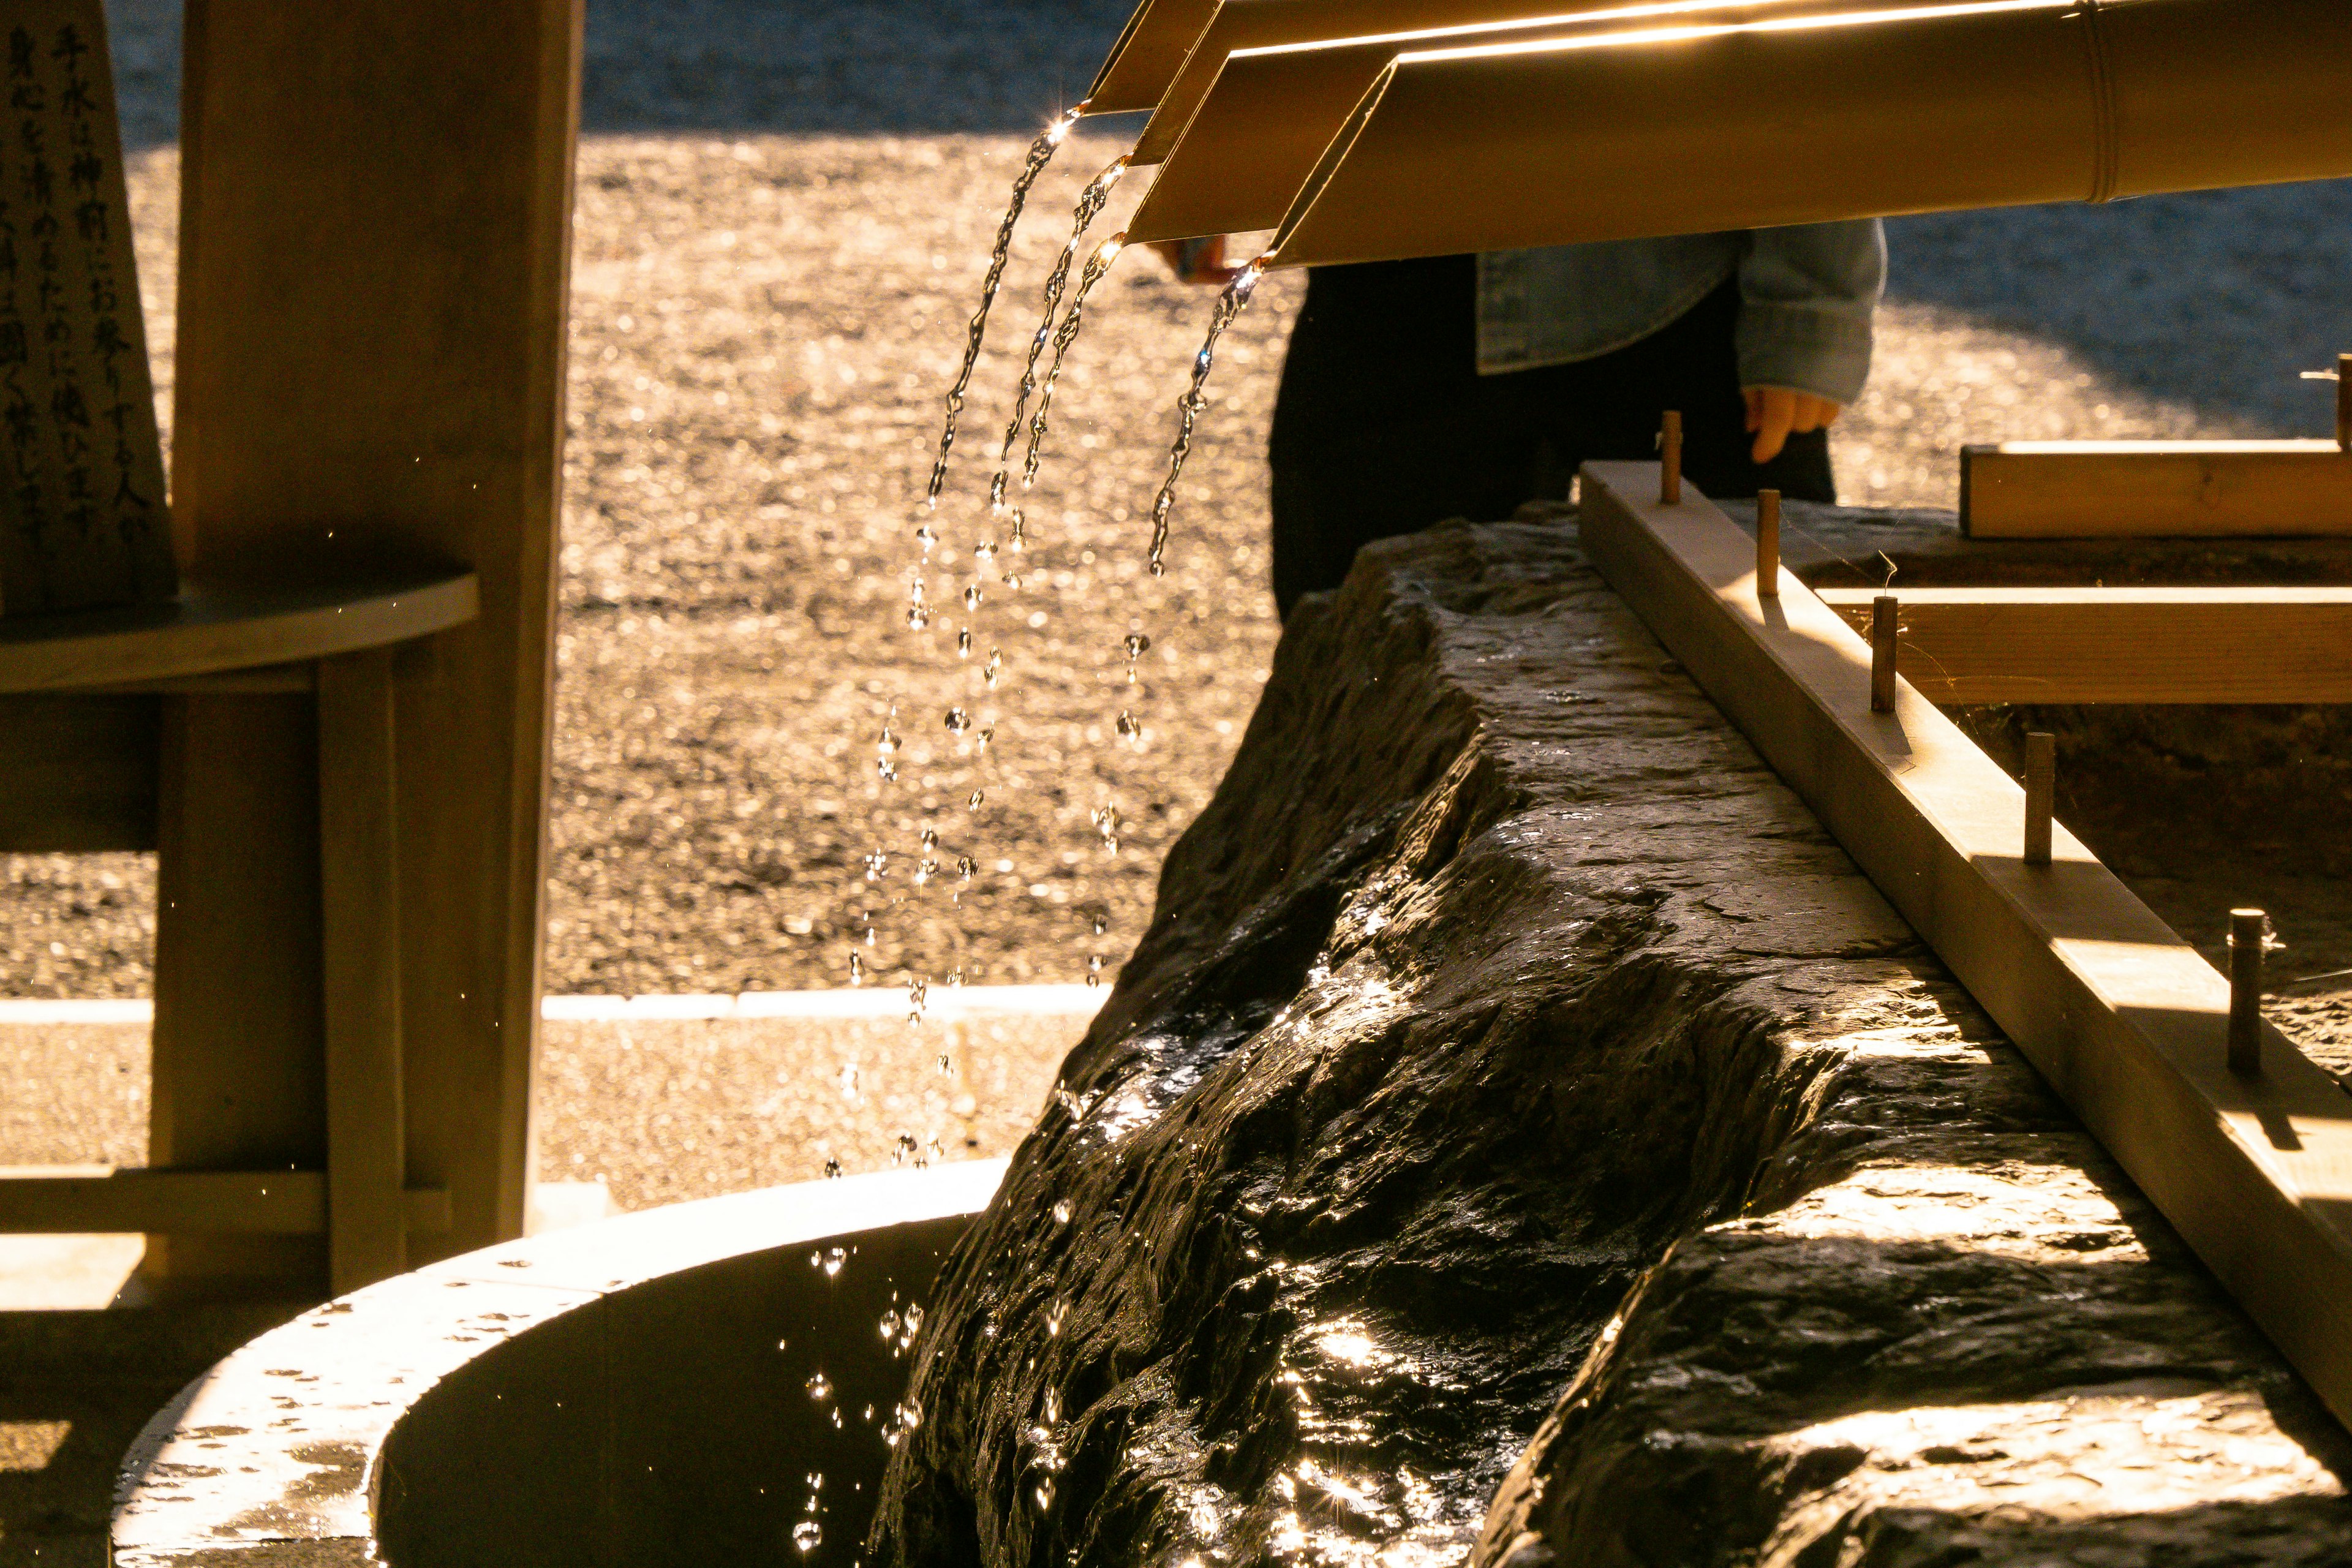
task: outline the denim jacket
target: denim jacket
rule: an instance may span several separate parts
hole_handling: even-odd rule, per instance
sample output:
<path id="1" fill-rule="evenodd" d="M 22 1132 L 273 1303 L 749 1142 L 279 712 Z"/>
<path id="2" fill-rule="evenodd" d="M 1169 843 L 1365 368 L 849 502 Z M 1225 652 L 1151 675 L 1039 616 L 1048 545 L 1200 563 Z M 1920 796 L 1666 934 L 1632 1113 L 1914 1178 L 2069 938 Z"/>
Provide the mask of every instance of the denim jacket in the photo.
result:
<path id="1" fill-rule="evenodd" d="M 1872 354 L 1874 310 L 1884 289 L 1886 262 L 1883 226 L 1874 219 L 1496 252 L 1479 257 L 1477 299 L 1478 371 L 1494 374 L 1594 358 L 1649 336 L 1696 305 L 1726 279 L 1737 275 L 1742 297 L 1737 347 L 1741 384 L 1790 389 L 1851 405 L 1866 382 Z"/>

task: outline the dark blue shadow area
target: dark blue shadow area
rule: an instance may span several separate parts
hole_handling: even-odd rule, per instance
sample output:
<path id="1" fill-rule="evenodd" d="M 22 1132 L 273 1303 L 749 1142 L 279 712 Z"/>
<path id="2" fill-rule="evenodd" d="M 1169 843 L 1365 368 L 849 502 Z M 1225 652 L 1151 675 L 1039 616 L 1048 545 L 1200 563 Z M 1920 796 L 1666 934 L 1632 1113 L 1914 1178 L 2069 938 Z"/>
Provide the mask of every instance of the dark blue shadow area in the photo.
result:
<path id="1" fill-rule="evenodd" d="M 589 0 L 582 123 L 586 132 L 861 134 L 1033 132 L 1084 93 L 1129 12 L 1126 0 Z M 180 64 L 180 0 L 107 0 L 125 141 L 133 153 L 175 141 Z"/>
<path id="2" fill-rule="evenodd" d="M 1891 299 L 1943 307 L 2066 346 L 2090 368 L 2147 395 L 2193 405 L 2209 417 L 2250 435 L 2332 436 L 2334 387 L 2298 380 L 2301 370 L 2332 367 L 2338 351 L 2352 352 L 2352 182 L 2327 182 L 2139 199 L 2101 206 L 2076 205 L 1939 215 L 1889 221 Z"/>
<path id="3" fill-rule="evenodd" d="M 1080 100 L 1130 10 L 1129 0 L 589 0 L 583 128 L 591 132 L 700 131 L 822 133 L 1033 132 L 1055 112 Z"/>

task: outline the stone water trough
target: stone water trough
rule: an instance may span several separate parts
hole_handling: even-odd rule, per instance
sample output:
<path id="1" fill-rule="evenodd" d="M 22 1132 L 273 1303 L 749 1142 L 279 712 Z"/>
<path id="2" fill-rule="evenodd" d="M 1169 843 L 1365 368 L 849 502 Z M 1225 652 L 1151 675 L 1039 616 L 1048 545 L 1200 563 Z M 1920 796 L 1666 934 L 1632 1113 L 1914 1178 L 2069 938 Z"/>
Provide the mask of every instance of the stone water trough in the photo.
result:
<path id="1" fill-rule="evenodd" d="M 800 1563 L 941 1568 L 1288 1563 L 1911 1568 L 1967 1564 L 2339 1563 L 2352 1560 L 2352 1444 L 1927 951 L 1579 555 L 1571 511 L 1501 525 L 1451 525 L 1367 551 L 1345 589 L 1295 616 L 1232 774 L 1167 862 L 1156 920 L 1009 1170 L 958 1165 L 712 1200 L 472 1255 L 337 1301 L 242 1350 L 160 1416 L 132 1454 L 113 1546 L 119 1564 Z M 2066 731 L 2062 814 L 2094 843 L 2146 819 L 2145 852 L 2197 842 L 2189 816 L 2325 866 L 2344 860 L 2352 738 L 2338 711 L 2107 710 L 2035 717 Z M 1909 581 L 2352 582 L 2344 542 L 2002 546 L 1958 541 L 1948 519 L 1790 508 L 1788 564 L 1818 580 L 1854 581 L 1881 550 Z M 1965 715 L 1997 755 L 2026 715 Z"/>

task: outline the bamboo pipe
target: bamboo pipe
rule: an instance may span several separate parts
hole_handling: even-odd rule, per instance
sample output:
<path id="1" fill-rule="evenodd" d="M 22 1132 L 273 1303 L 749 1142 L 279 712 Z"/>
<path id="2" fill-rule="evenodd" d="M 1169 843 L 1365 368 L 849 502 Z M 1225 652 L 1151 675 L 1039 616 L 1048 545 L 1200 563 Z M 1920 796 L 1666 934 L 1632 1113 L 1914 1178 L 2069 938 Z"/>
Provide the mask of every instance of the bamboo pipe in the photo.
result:
<path id="1" fill-rule="evenodd" d="M 1218 0 L 1140 0 L 1107 57 L 1081 106 L 1087 115 L 1153 110 L 1183 64 L 1192 46 L 1218 9 Z"/>
<path id="2" fill-rule="evenodd" d="M 2352 5 L 2332 0 L 1977 0 L 1972 4 L 1645 29 L 1561 40 L 1403 53 L 1384 71 L 1329 146 L 1282 222 L 1267 266 L 1333 264 L 1917 212 L 2116 197 L 2352 174 L 2352 101 L 2340 89 L 2352 67 Z"/>
<path id="3" fill-rule="evenodd" d="M 1513 28 L 1658 21 L 1689 14 L 1772 9 L 1772 0 L 1223 0 L 1166 87 L 1129 158 L 1131 165 L 1159 163 L 1166 157 L 1219 79 L 1220 70 L 1235 53 L 1295 46 L 1365 45 L 1393 38 L 1397 45 L 1370 68 L 1324 125 L 1315 150 L 1318 153 L 1386 61 L 1401 49 L 1490 41 L 1489 33 Z M 1853 0 L 1815 0 L 1819 10 L 1842 2 L 1851 7 Z"/>
<path id="4" fill-rule="evenodd" d="M 1481 8 L 1502 17 L 1516 5 L 1543 11 L 1530 17 L 1247 47 L 1215 58 L 1224 40 L 1240 35 L 1227 18 L 1276 18 L 1285 27 L 1305 26 L 1312 15 L 1332 21 L 1332 0 L 1227 0 L 1142 133 L 1129 163 L 1165 162 L 1125 231 L 1137 244 L 1273 228 L 1278 225 L 1331 141 L 1389 64 L 1402 54 L 1432 47 L 1570 37 L 1599 29 L 1622 30 L 1630 24 L 1832 13 L 1853 0 L 1618 0 L 1587 11 L 1562 10 L 1562 0 L 1475 0 Z M 1350 24 L 1370 12 L 1465 10 L 1464 0 L 1376 0 L 1343 7 Z M 1218 68 L 1204 75 L 1194 70 L 1206 58 Z M 1187 108 L 1186 95 L 1198 88 L 1201 95 Z"/>

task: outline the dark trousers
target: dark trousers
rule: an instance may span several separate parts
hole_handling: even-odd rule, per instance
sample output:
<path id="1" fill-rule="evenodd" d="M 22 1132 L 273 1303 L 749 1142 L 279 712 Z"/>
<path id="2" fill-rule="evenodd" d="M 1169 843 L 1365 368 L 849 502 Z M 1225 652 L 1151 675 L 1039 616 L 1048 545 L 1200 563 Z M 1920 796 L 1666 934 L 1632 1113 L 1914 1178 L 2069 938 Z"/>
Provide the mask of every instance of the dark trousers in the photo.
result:
<path id="1" fill-rule="evenodd" d="M 1771 464 L 1753 464 L 1733 340 L 1740 297 L 1730 280 L 1651 337 L 1592 360 L 1484 377 L 1475 374 L 1475 258 L 1463 257 L 1313 269 L 1281 379 L 1270 437 L 1274 587 L 1284 617 L 1302 595 L 1338 586 L 1362 544 L 1455 518 L 1500 521 L 1529 500 L 1561 500 L 1583 461 L 1654 458 L 1664 410 L 1683 414 L 1685 475 L 1708 497 L 1746 498 L 1769 486 L 1795 500 L 1835 500 L 1825 431 L 1793 436 Z"/>

